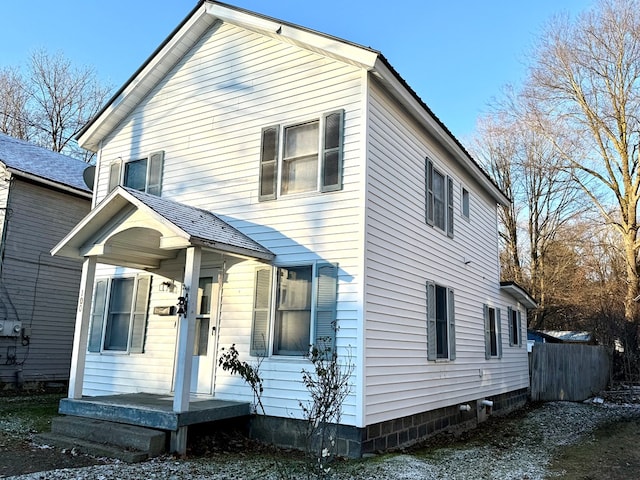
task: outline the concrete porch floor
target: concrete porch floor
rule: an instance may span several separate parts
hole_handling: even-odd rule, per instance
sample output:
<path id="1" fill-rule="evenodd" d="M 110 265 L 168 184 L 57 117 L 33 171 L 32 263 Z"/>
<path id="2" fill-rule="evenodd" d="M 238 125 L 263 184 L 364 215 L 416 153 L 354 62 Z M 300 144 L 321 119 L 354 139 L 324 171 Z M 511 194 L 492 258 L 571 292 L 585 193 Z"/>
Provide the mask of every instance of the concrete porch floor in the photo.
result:
<path id="1" fill-rule="evenodd" d="M 84 397 L 80 399 L 65 398 L 60 401 L 59 408 L 59 414 L 104 420 L 176 432 L 180 429 L 192 425 L 250 415 L 250 403 L 221 400 L 210 398 L 191 397 L 188 412 L 173 412 L 173 397 L 169 395 L 162 395 L 143 393 L 127 394 L 91 397 Z"/>

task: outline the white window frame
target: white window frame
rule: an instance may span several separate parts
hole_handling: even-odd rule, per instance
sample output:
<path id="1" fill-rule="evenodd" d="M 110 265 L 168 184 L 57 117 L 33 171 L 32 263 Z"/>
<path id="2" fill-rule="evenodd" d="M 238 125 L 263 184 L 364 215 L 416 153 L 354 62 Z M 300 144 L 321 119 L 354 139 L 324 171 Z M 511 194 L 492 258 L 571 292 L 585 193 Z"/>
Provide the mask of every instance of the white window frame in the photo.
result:
<path id="1" fill-rule="evenodd" d="M 118 354 L 144 353 L 145 338 L 149 312 L 149 300 L 151 289 L 151 275 L 140 274 L 106 277 L 99 277 L 95 279 L 94 293 L 91 310 L 91 322 L 88 333 L 89 339 L 87 347 L 89 352 L 95 353 Z M 105 348 L 106 335 L 109 322 L 113 281 L 120 281 L 133 278 L 133 288 L 129 313 L 127 337 L 127 345 L 125 349 Z M 102 305 L 98 305 L 98 290 L 97 285 L 101 282 L 107 282 Z M 142 310 L 136 310 L 139 292 L 143 297 L 144 305 Z M 134 332 L 135 317 L 141 315 L 142 324 L 137 324 L 138 330 Z M 139 344 L 133 346 L 134 334 L 140 335 Z M 92 335 L 99 335 L 96 339 L 99 343 L 92 342 Z M 96 309 L 101 309 L 102 313 L 96 313 Z M 142 287 L 145 291 L 139 291 Z M 97 320 L 100 324 L 94 324 Z"/>
<path id="2" fill-rule="evenodd" d="M 435 166 L 433 161 L 429 157 L 425 157 L 425 200 L 426 206 L 425 211 L 426 223 L 431 226 L 437 228 L 447 234 L 449 238 L 454 238 L 454 196 L 453 191 L 454 185 L 453 178 L 440 169 Z M 435 213 L 435 202 L 434 183 L 433 181 L 435 173 L 443 178 L 443 224 L 441 225 L 436 222 Z"/>
<path id="3" fill-rule="evenodd" d="M 450 361 L 455 360 L 456 356 L 455 314 L 455 301 L 454 290 L 431 281 L 427 281 L 427 348 L 427 359 L 434 361 Z M 438 354 L 438 328 L 437 307 L 438 289 L 444 290 L 446 304 L 445 306 L 446 326 L 445 330 L 447 337 L 447 350 L 446 355 Z"/>
<path id="4" fill-rule="evenodd" d="M 109 183 L 108 187 L 109 193 L 118 185 L 126 186 L 124 183 L 127 166 L 136 162 L 142 161 L 146 161 L 145 188 L 141 191 L 158 196 L 162 195 L 161 194 L 164 166 L 164 151 L 156 151 L 151 153 L 146 157 L 137 158 L 124 161 L 120 158 L 110 163 L 109 168 Z"/>
<path id="5" fill-rule="evenodd" d="M 333 110 L 325 113 L 317 117 L 284 124 L 278 124 L 265 127 L 261 130 L 260 164 L 259 171 L 259 201 L 266 201 L 284 197 L 290 197 L 342 190 L 343 149 L 344 145 L 344 110 Z M 318 122 L 317 155 L 317 167 L 315 187 L 312 189 L 283 193 L 283 180 L 284 164 L 287 159 L 284 158 L 286 133 L 289 129 Z M 338 132 L 337 145 L 327 144 L 327 131 L 328 119 L 337 117 Z M 275 151 L 268 149 L 265 143 L 265 137 L 268 133 L 274 135 Z M 335 177 L 330 182 L 327 178 L 327 172 L 335 170 Z M 268 173 L 270 177 L 264 177 Z M 271 182 L 266 181 L 270 178 Z"/>
<path id="6" fill-rule="evenodd" d="M 523 343 L 522 333 L 521 314 L 520 310 L 512 307 L 508 307 L 509 334 L 509 338 L 510 346 L 517 347 L 522 347 Z M 517 338 L 513 337 L 517 334 Z"/>
<path id="7" fill-rule="evenodd" d="M 312 263 L 279 264 L 271 267 L 257 267 L 256 272 L 256 284 L 254 294 L 254 316 L 252 324 L 250 351 L 252 356 L 257 356 L 281 358 L 306 356 L 309 352 L 308 348 L 295 354 L 277 353 L 274 350 L 276 342 L 276 314 L 278 294 L 278 274 L 281 269 L 311 267 L 311 290 L 309 332 L 307 348 L 313 345 L 331 349 L 335 348 L 335 332 L 337 293 L 337 265 L 325 262 L 316 262 Z M 268 287 L 269 297 L 266 302 L 262 301 L 258 309 L 257 304 L 258 289 L 257 280 L 259 272 L 269 270 L 268 279 L 269 283 Z M 320 289 L 320 271 L 326 268 L 332 269 L 332 279 L 334 283 L 330 286 L 333 291 L 328 291 Z M 261 322 L 267 324 L 260 326 L 260 332 L 256 326 L 256 319 L 257 309 L 261 318 Z M 256 347 L 255 335 L 262 335 L 269 337 L 258 340 L 262 347 Z M 330 319 L 322 322 L 321 319 Z M 324 345 L 319 345 L 320 341 Z"/>
<path id="8" fill-rule="evenodd" d="M 471 197 L 469 189 L 462 185 L 461 184 L 460 193 L 460 210 L 461 216 L 467 220 L 470 220 L 471 202 Z M 467 207 L 465 209 L 465 202 Z M 465 201 L 466 197 L 466 203 Z"/>
<path id="9" fill-rule="evenodd" d="M 502 358 L 502 346 L 501 323 L 501 309 L 485 304 L 483 307 L 484 313 L 485 335 L 485 359 L 498 359 Z M 496 351 L 494 353 L 491 347 L 493 338 L 495 339 Z M 491 312 L 493 312 L 493 316 L 492 318 Z"/>

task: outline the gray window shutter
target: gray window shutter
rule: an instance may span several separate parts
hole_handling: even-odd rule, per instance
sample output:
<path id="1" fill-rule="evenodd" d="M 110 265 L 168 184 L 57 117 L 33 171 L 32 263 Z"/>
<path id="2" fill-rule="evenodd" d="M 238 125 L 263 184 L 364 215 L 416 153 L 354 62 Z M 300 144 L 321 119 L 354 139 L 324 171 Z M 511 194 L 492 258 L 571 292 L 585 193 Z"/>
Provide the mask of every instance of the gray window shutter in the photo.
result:
<path id="1" fill-rule="evenodd" d="M 454 292 L 452 289 L 448 289 L 448 312 L 449 334 L 449 359 L 453 361 L 456 357 L 456 348 L 455 325 L 455 307 Z"/>
<path id="2" fill-rule="evenodd" d="M 427 360 L 437 360 L 437 340 L 436 336 L 437 332 L 436 327 L 436 285 L 432 282 L 426 282 L 427 303 L 426 307 L 427 313 Z"/>
<path id="3" fill-rule="evenodd" d="M 485 332 L 485 359 L 491 359 L 491 341 L 490 320 L 489 309 L 488 305 L 484 304 L 483 307 L 484 320 Z"/>
<path id="4" fill-rule="evenodd" d="M 425 170 L 425 176 L 426 184 L 425 188 L 426 192 L 426 223 L 433 226 L 434 222 L 434 205 L 433 182 L 433 163 L 428 157 L 424 160 L 426 161 Z"/>
<path id="5" fill-rule="evenodd" d="M 254 293 L 253 321 L 251 337 L 250 354 L 253 356 L 266 356 L 267 354 L 271 298 L 271 288 L 272 272 L 271 268 L 257 268 Z"/>
<path id="6" fill-rule="evenodd" d="M 320 351 L 335 353 L 337 321 L 337 294 L 338 268 L 337 264 L 323 263 L 318 263 L 316 270 L 316 300 L 314 344 Z"/>
<path id="7" fill-rule="evenodd" d="M 514 339 L 513 323 L 512 319 L 513 313 L 513 309 L 510 307 L 508 307 L 507 314 L 508 319 L 509 335 L 509 345 L 511 346 L 515 346 Z"/>
<path id="8" fill-rule="evenodd" d="M 259 201 L 272 200 L 276 198 L 277 179 L 277 165 L 279 138 L 279 126 L 270 126 L 262 129 L 261 136 L 260 164 L 259 175 Z"/>
<path id="9" fill-rule="evenodd" d="M 453 180 L 449 177 L 447 177 L 447 235 L 453 239 L 454 233 L 454 212 L 453 189 Z"/>
<path id="10" fill-rule="evenodd" d="M 96 281 L 94 288 L 91 318 L 91 325 L 89 330 L 88 349 L 89 352 L 100 352 L 102 344 L 102 334 L 104 321 L 107 296 L 107 292 L 108 280 L 104 279 Z"/>
<path id="11" fill-rule="evenodd" d="M 114 189 L 119 185 L 121 180 L 122 161 L 123 160 L 119 159 L 112 162 L 109 166 L 109 170 L 108 191 L 110 192 Z"/>
<path id="12" fill-rule="evenodd" d="M 161 195 L 162 179 L 163 174 L 164 152 L 162 151 L 152 153 L 149 157 L 147 184 L 146 192 L 153 195 L 159 196 Z"/>
<path id="13" fill-rule="evenodd" d="M 148 309 L 151 281 L 151 277 L 147 275 L 142 276 L 138 276 L 136 280 L 136 289 L 132 315 L 132 328 L 130 348 L 130 353 L 143 353 L 148 313 Z"/>
<path id="14" fill-rule="evenodd" d="M 321 192 L 336 191 L 342 189 L 342 174 L 344 131 L 344 110 L 331 112 L 324 115 L 324 127 L 321 158 L 322 165 L 321 172 Z"/>
<path id="15" fill-rule="evenodd" d="M 496 334 L 497 350 L 498 358 L 502 358 L 502 348 L 501 325 L 501 311 L 498 307 L 495 314 L 496 316 Z"/>

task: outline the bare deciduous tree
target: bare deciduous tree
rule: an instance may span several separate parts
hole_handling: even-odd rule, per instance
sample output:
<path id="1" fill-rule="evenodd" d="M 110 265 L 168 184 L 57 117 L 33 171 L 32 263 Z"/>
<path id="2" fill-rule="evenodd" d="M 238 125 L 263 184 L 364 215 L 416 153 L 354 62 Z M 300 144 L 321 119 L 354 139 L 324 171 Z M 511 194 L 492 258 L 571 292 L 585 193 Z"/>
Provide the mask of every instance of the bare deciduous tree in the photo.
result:
<path id="1" fill-rule="evenodd" d="M 87 153 L 82 151 L 74 142 L 74 138 L 84 126 L 99 110 L 109 95 L 111 88 L 104 86 L 99 82 L 93 69 L 89 67 L 77 68 L 60 53 L 52 55 L 43 50 L 33 52 L 28 67 L 28 74 L 24 76 L 14 69 L 7 69 L 0 72 L 0 128 L 3 132 L 19 138 L 31 141 L 46 148 L 88 160 Z"/>
<path id="2" fill-rule="evenodd" d="M 550 22 L 538 45 L 526 92 L 540 120 L 539 125 L 570 165 L 584 174 L 575 178 L 609 225 L 615 226 L 621 236 L 625 252 L 627 285 L 624 302 L 626 320 L 636 321 L 637 306 L 633 299 L 639 294 L 639 275 L 637 259 L 639 250 L 637 209 L 640 198 L 640 167 L 638 153 L 640 142 L 640 6 L 637 0 L 603 0 L 592 10 L 585 13 L 572 22 L 568 17 L 558 17 Z"/>
<path id="3" fill-rule="evenodd" d="M 14 68 L 6 68 L 0 71 L 0 132 L 24 140 L 29 140 L 29 121 L 27 107 L 29 95 L 22 77 L 18 70 Z"/>

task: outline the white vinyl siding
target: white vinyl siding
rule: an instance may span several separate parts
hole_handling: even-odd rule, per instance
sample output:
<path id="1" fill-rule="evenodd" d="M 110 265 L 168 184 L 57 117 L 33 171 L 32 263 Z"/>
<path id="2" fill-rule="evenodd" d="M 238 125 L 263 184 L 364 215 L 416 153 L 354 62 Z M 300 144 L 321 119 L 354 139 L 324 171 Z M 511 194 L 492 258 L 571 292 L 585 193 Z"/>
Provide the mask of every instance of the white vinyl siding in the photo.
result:
<path id="1" fill-rule="evenodd" d="M 162 196 L 211 211 L 274 252 L 282 265 L 303 265 L 321 261 L 339 265 L 339 293 L 335 314 L 339 330 L 335 347 L 340 354 L 351 353 L 354 363 L 360 354 L 358 335 L 362 310 L 362 197 L 361 190 L 364 75 L 359 68 L 223 23 L 204 35 L 157 86 L 103 143 L 97 180 L 97 203 L 107 194 L 109 163 L 116 158 L 141 158 L 148 152 L 165 151 Z M 260 154 L 264 127 L 296 124 L 343 111 L 343 126 L 340 189 L 329 194 L 320 191 L 282 197 L 270 202 L 259 202 Z M 86 392 L 127 391 L 138 388 L 153 392 L 169 383 L 173 367 L 168 358 L 175 352 L 174 318 L 151 315 L 144 355 L 104 359 L 94 355 L 88 355 Z M 250 358 L 256 268 L 265 264 L 228 257 L 220 315 L 219 346 L 229 348 L 234 342 L 243 359 Z M 299 374 L 307 359 L 266 357 L 260 369 L 270 387 L 263 400 L 268 414 L 287 417 L 300 408 L 296 400 L 305 393 Z M 216 397 L 251 401 L 251 391 L 237 377 L 216 369 Z M 355 386 L 345 404 L 344 423 L 357 424 L 356 390 Z M 162 302 L 155 288 L 151 297 L 151 306 L 175 305 L 176 294 Z M 103 385 L 112 368 L 119 374 L 113 387 Z M 163 378 L 157 377 L 158 368 L 150 362 L 159 362 L 166 370 Z M 129 371 L 130 365 L 139 372 L 148 372 L 148 381 Z M 327 148 L 324 162 L 335 162 L 331 148 Z"/>
<path id="2" fill-rule="evenodd" d="M 514 301 L 502 295 L 499 285 L 497 210 L 495 203 L 470 175 L 457 164 L 448 152 L 438 145 L 385 94 L 372 78 L 369 106 L 369 152 L 366 219 L 367 239 L 366 245 L 367 271 L 365 291 L 366 345 L 365 359 L 366 424 L 379 422 L 527 387 L 528 383 L 527 358 L 520 349 L 508 349 L 500 360 L 485 361 L 485 340 L 482 304 L 489 300 L 505 308 Z M 428 336 L 424 321 L 427 308 L 426 279 L 455 291 L 455 361 L 434 362 L 428 359 Z M 473 196 L 473 222 L 455 222 L 455 237 L 451 238 L 425 222 L 428 166 L 425 157 L 432 159 L 438 170 L 453 181 L 453 214 L 458 217 L 461 208 L 459 186 L 464 184 Z"/>

